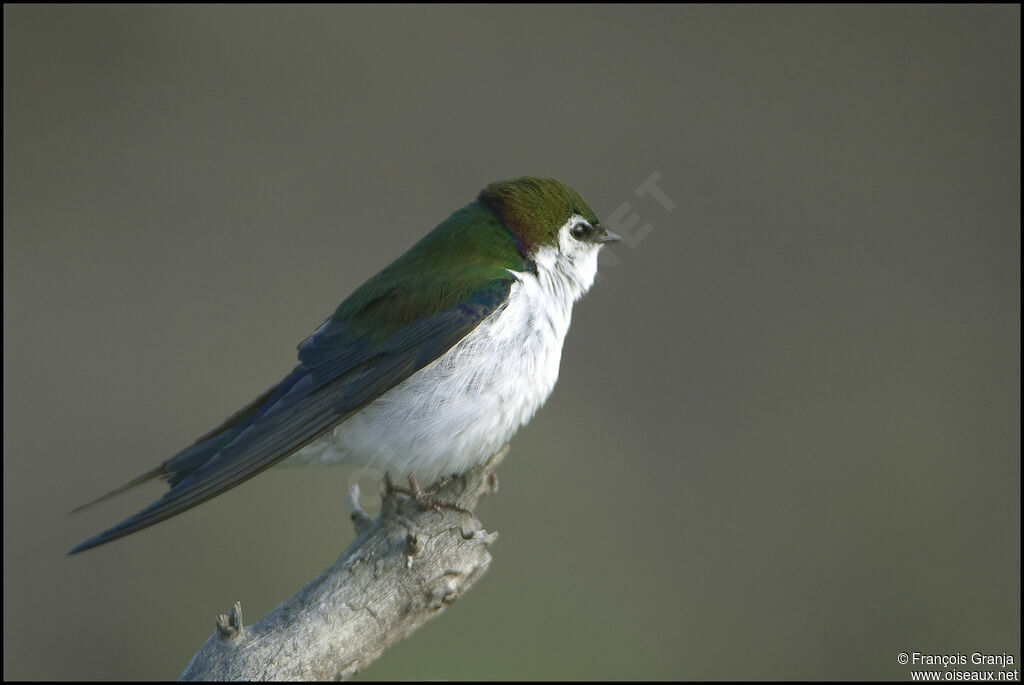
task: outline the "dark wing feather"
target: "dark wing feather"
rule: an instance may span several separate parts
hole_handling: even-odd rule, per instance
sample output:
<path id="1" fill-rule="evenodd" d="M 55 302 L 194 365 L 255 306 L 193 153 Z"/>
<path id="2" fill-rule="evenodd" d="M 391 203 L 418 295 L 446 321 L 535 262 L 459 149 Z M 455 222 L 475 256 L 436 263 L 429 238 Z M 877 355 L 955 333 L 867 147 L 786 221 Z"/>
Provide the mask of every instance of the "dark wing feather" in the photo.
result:
<path id="1" fill-rule="evenodd" d="M 471 299 L 434 315 L 410 323 L 377 344 L 343 320 L 330 320 L 300 347 L 300 363 L 288 377 L 219 427 L 164 463 L 162 474 L 171 482 L 171 489 L 150 506 L 72 549 L 70 555 L 133 533 L 202 503 L 270 467 L 337 425 L 447 351 L 505 302 L 512 283 L 509 279 L 494 279 L 475 293 Z"/>

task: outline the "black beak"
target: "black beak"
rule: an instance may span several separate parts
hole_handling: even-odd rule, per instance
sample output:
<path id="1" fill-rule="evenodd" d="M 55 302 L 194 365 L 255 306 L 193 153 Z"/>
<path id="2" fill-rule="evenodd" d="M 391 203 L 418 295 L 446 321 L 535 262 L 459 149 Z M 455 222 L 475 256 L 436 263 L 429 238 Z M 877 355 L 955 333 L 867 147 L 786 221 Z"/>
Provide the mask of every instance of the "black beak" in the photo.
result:
<path id="1" fill-rule="evenodd" d="M 621 236 L 604 228 L 605 227 L 595 224 L 593 236 L 591 237 L 591 241 L 597 243 L 605 243 L 618 241 L 622 240 Z"/>

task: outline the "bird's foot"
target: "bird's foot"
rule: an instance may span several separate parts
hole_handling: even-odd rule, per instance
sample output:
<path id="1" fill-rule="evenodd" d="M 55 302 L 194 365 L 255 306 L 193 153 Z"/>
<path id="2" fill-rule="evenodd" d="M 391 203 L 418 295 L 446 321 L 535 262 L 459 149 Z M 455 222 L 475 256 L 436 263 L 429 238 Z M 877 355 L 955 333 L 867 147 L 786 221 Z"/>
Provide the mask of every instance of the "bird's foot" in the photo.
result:
<path id="1" fill-rule="evenodd" d="M 432 496 L 450 481 L 449 477 L 443 477 L 424 491 L 413 477 L 408 477 L 409 488 L 393 485 L 389 475 L 385 473 L 385 495 L 389 496 L 395 493 L 404 494 L 414 499 L 423 507 L 432 509 L 443 516 L 443 509 L 449 509 L 459 511 L 463 513 L 472 514 L 468 509 L 456 503 L 436 499 Z"/>

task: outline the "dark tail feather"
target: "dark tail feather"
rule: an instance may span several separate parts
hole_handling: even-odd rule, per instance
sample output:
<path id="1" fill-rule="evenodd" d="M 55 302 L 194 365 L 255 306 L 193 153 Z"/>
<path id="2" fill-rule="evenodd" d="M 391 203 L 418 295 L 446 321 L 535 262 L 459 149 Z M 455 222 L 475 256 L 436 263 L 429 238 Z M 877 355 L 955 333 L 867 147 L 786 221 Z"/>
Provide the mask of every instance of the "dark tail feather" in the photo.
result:
<path id="1" fill-rule="evenodd" d="M 212 494 L 201 497 L 183 498 L 183 506 L 169 506 L 169 501 L 175 503 L 184 490 L 178 485 L 200 470 L 224 448 L 231 443 L 259 418 L 262 413 L 304 377 L 304 373 L 297 367 L 279 383 L 269 389 L 218 427 L 200 437 L 192 444 L 158 466 L 116 489 L 70 512 L 69 515 L 81 511 L 140 484 L 161 476 L 166 479 L 171 488 L 162 498 L 144 510 L 109 529 L 83 542 L 70 551 L 71 555 L 113 540 L 146 527 L 208 499 Z"/>
<path id="2" fill-rule="evenodd" d="M 80 512 L 130 489 L 136 486 L 149 481 L 165 473 L 164 465 L 160 465 L 123 485 L 107 493 L 92 501 L 82 505 L 66 513 L 66 515 L 71 515 Z"/>

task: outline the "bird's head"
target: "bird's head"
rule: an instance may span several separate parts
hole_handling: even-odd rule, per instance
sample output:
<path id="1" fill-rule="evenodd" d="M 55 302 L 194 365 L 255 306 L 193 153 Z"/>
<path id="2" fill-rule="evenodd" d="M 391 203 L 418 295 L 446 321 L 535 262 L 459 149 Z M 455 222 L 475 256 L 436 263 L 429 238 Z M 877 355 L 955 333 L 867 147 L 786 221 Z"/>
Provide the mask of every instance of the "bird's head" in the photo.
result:
<path id="1" fill-rule="evenodd" d="M 593 211 L 574 189 L 554 179 L 526 176 L 492 183 L 482 190 L 478 199 L 495 212 L 518 243 L 521 253 L 536 264 L 540 272 L 567 279 L 571 282 L 574 299 L 590 288 L 596 273 L 598 251 L 605 243 L 620 240 L 620 236 L 604 228 Z"/>

